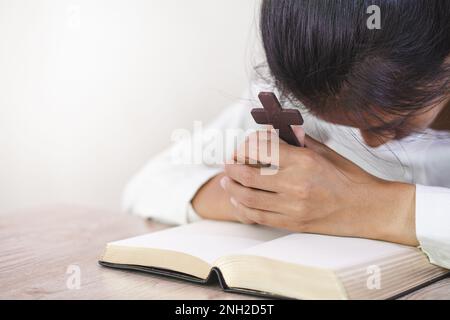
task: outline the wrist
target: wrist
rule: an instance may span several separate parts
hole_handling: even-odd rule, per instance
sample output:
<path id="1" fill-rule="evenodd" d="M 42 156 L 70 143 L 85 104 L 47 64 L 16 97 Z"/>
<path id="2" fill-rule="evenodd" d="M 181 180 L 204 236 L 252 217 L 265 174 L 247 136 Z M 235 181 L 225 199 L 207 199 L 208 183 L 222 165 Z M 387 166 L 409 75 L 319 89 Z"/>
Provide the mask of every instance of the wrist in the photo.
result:
<path id="1" fill-rule="evenodd" d="M 220 181 L 224 174 L 225 173 L 221 173 L 212 178 L 203 185 L 197 192 L 191 201 L 192 207 L 199 217 L 206 219 L 232 221 L 238 221 L 232 213 L 235 209 L 230 202 L 229 198 L 220 185 Z"/>
<path id="2" fill-rule="evenodd" d="M 377 228 L 380 239 L 383 240 L 414 246 L 418 245 L 415 228 L 415 204 L 416 186 L 412 184 L 408 184 L 404 183 L 383 181 L 380 186 L 383 201 L 381 203 L 381 208 L 377 210 L 379 215 Z"/>

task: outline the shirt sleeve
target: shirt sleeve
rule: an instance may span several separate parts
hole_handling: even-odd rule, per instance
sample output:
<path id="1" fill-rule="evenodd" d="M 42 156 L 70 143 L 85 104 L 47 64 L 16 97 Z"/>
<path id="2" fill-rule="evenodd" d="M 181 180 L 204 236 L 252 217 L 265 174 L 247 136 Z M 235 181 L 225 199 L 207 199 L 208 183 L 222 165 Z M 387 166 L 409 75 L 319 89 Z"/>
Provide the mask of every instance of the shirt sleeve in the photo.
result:
<path id="1" fill-rule="evenodd" d="M 417 185 L 416 188 L 416 232 L 421 248 L 427 255 L 432 263 L 448 269 L 450 269 L 450 189 L 446 188 Z"/>

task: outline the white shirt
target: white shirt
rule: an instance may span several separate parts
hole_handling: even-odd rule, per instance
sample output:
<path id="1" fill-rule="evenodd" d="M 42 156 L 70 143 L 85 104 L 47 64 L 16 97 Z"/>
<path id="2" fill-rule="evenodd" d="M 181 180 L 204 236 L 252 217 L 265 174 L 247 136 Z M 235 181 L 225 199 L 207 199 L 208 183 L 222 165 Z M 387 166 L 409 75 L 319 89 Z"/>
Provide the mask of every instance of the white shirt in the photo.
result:
<path id="1" fill-rule="evenodd" d="M 368 172 L 383 179 L 416 184 L 416 232 L 421 248 L 428 256 L 431 262 L 450 269 L 450 133 L 434 131 L 430 129 L 420 134 L 415 134 L 399 141 L 394 141 L 377 148 L 371 148 L 365 145 L 357 129 L 326 123 L 308 113 L 304 108 L 300 108 L 305 121 L 304 128 L 307 134 L 327 145 Z M 270 85 L 255 81 L 246 93 L 244 98 L 223 110 L 219 116 L 199 133 L 190 138 L 186 137 L 149 161 L 146 165 L 127 185 L 124 196 L 124 209 L 138 215 L 168 223 L 183 224 L 202 219 L 192 209 L 191 200 L 202 185 L 223 170 L 223 165 L 208 164 L 208 157 L 215 157 L 209 150 L 219 137 L 206 133 L 212 130 L 216 133 L 238 128 L 245 130 L 258 128 L 250 114 L 251 109 L 260 105 L 256 94 L 261 91 L 278 91 Z M 174 155 L 187 154 L 191 151 L 194 145 L 202 146 L 204 151 L 203 161 L 180 164 L 174 162 Z M 225 150 L 225 156 L 229 156 L 234 148 L 232 144 Z M 245 137 L 245 133 L 235 133 L 240 141 Z M 288 101 L 282 101 L 283 107 L 290 106 Z"/>

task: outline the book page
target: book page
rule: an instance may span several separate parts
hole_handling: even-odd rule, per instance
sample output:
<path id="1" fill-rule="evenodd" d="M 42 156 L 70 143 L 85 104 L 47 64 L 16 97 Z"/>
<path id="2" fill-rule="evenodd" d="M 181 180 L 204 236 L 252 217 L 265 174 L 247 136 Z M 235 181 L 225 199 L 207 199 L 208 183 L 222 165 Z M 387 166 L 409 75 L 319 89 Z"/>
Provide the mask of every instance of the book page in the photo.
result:
<path id="1" fill-rule="evenodd" d="M 207 262 L 212 265 L 215 260 L 222 256 L 272 240 L 283 236 L 289 233 L 288 231 L 261 226 L 253 225 L 247 225 L 239 223 L 204 220 L 198 222 L 171 228 L 140 236 L 110 243 L 109 245 L 135 247 L 153 248 L 157 249 L 170 250 L 181 252 L 195 256 Z"/>
<path id="2" fill-rule="evenodd" d="M 415 252 L 419 253 L 418 249 L 414 247 L 410 247 L 397 244 L 380 241 L 357 238 L 340 237 L 301 233 L 292 233 L 292 234 L 242 250 L 236 254 L 255 255 L 300 265 L 334 270 L 338 270 L 342 268 L 352 267 L 373 261 L 379 261 L 387 258 Z"/>

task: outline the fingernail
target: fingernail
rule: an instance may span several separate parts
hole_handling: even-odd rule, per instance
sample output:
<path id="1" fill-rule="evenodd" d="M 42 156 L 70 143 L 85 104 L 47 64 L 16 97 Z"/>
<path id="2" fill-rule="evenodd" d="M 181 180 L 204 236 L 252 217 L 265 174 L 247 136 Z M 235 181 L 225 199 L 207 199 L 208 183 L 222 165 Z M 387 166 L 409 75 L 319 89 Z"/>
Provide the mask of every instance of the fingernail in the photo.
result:
<path id="1" fill-rule="evenodd" d="M 220 184 L 223 189 L 225 189 L 228 182 L 228 177 L 223 177 L 222 179 L 221 177 Z"/>
<path id="2" fill-rule="evenodd" d="M 237 207 L 238 205 L 237 201 L 233 198 L 231 196 L 230 201 L 231 202 L 233 206 Z"/>
<path id="3" fill-rule="evenodd" d="M 293 125 L 291 126 L 296 136 L 301 144 L 304 145 L 305 143 L 305 132 L 303 126 Z"/>

